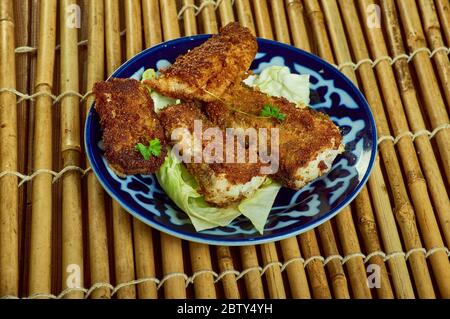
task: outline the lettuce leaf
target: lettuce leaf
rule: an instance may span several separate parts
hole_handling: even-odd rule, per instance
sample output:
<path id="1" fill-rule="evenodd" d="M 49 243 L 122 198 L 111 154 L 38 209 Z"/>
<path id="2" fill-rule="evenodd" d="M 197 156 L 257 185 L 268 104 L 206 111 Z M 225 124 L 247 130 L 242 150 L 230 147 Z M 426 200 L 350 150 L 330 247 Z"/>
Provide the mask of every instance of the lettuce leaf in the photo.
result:
<path id="1" fill-rule="evenodd" d="M 178 104 L 182 103 L 181 102 L 181 100 L 168 97 L 164 96 L 159 93 L 153 90 L 150 94 L 153 100 L 154 104 L 154 108 L 156 113 L 168 106 Z"/>
<path id="2" fill-rule="evenodd" d="M 206 203 L 202 195 L 197 192 L 198 186 L 195 178 L 187 172 L 186 168 L 173 153 L 169 150 L 166 160 L 156 174 L 159 183 L 166 193 L 175 203 L 175 204 L 187 214 L 196 230 L 200 231 L 220 226 L 227 226 L 238 216 L 243 215 L 247 217 L 261 234 L 263 233 L 265 224 L 276 196 L 281 187 L 278 183 L 268 180 L 261 186 L 251 198 L 244 199 L 239 203 L 223 208 L 214 207 Z"/>
<path id="3" fill-rule="evenodd" d="M 147 69 L 146 69 L 142 75 L 142 81 L 147 80 L 155 79 L 157 76 L 157 74 L 155 70 L 151 68 Z"/>
<path id="4" fill-rule="evenodd" d="M 147 87 L 153 100 L 155 112 L 157 113 L 164 108 L 170 105 L 180 104 L 181 100 L 168 97 L 164 96 L 157 92 Z M 154 69 L 150 68 L 149 67 L 142 75 L 142 82 L 146 80 L 148 80 L 156 78 L 158 74 Z"/>
<path id="5" fill-rule="evenodd" d="M 289 67 L 271 66 L 262 71 L 260 75 L 251 75 L 243 82 L 249 86 L 258 88 L 261 91 L 271 96 L 280 97 L 284 97 L 289 101 L 296 104 L 298 108 L 309 104 L 310 100 L 310 92 L 309 75 L 291 74 Z"/>

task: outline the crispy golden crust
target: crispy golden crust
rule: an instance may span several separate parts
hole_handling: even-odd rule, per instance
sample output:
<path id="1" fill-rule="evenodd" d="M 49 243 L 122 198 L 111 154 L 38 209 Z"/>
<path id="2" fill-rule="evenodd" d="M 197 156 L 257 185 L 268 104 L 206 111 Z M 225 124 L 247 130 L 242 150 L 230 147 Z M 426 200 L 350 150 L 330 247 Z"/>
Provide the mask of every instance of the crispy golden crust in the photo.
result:
<path id="1" fill-rule="evenodd" d="M 149 174 L 153 173 L 161 166 L 164 161 L 166 153 L 164 134 L 162 127 L 153 109 L 153 102 L 148 93 L 147 89 L 138 81 L 131 79 L 111 79 L 110 81 L 104 82 L 99 82 L 94 85 L 93 91 L 96 99 L 95 108 L 100 117 L 100 123 L 103 129 L 103 141 L 105 149 L 105 156 L 111 166 L 117 173 L 125 175 L 132 174 Z M 158 138 L 162 144 L 161 153 L 158 157 L 152 157 L 148 160 L 144 160 L 141 154 L 134 149 L 137 143 L 148 145 L 150 140 Z"/>
<path id="2" fill-rule="evenodd" d="M 279 128 L 279 140 L 280 166 L 276 178 L 283 182 L 287 187 L 295 188 L 296 173 L 299 168 L 305 167 L 318 156 L 320 152 L 327 150 L 337 150 L 341 145 L 342 137 L 338 127 L 324 114 L 308 108 L 296 108 L 295 105 L 282 98 L 270 97 L 263 93 L 248 87 L 243 84 L 238 84 L 226 91 L 219 101 L 212 102 L 205 105 L 205 110 L 211 121 L 223 127 L 260 128 Z M 268 104 L 276 107 L 287 116 L 281 123 L 275 119 L 259 118 L 262 108 Z M 327 170 L 322 162 L 319 167 L 321 171 Z M 247 113 L 235 112 L 236 110 Z"/>
<path id="3" fill-rule="evenodd" d="M 208 179 L 210 179 L 211 171 L 218 175 L 223 173 L 231 185 L 247 183 L 255 176 L 260 176 L 261 163 L 250 163 L 246 160 L 246 163 L 187 163 L 186 165 L 189 171 L 199 180 L 200 186 L 206 188 Z M 210 128 L 216 128 L 217 126 L 211 123 L 201 111 L 194 103 L 186 103 L 168 107 L 164 109 L 159 113 L 160 119 L 166 133 L 167 142 L 171 140 L 171 135 L 174 130 L 178 128 L 187 128 L 192 135 L 194 131 L 194 121 L 198 120 L 202 121 L 202 128 L 203 132 Z M 211 142 L 203 140 L 202 150 Z M 246 159 L 248 155 L 246 150 Z M 176 143 L 176 140 L 171 143 Z"/>
<path id="4" fill-rule="evenodd" d="M 251 64 L 257 52 L 257 44 L 256 39 L 252 34 L 249 29 L 242 27 L 237 23 L 231 23 L 220 30 L 219 34 L 213 36 L 200 46 L 193 49 L 184 55 L 177 58 L 176 62 L 167 69 L 162 71 L 162 75 L 158 79 L 145 81 L 148 86 L 166 96 L 188 100 L 214 101 L 214 96 L 221 96 L 228 86 L 247 71 Z"/>

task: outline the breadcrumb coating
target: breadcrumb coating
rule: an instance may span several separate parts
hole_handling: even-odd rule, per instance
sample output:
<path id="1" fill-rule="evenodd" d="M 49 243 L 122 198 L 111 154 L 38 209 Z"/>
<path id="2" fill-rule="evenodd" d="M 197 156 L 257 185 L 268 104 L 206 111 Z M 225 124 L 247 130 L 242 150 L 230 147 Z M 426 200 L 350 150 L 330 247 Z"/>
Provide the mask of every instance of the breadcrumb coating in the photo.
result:
<path id="1" fill-rule="evenodd" d="M 99 82 L 94 85 L 93 91 L 95 95 L 95 108 L 100 118 L 100 123 L 103 130 L 103 142 L 105 150 L 105 156 L 111 168 L 120 175 L 145 174 L 152 174 L 163 164 L 166 154 L 166 149 L 163 129 L 153 108 L 153 102 L 148 93 L 148 90 L 138 81 L 131 79 L 121 79 L 117 78 L 103 82 Z M 145 160 L 141 154 L 134 148 L 138 142 L 148 146 L 150 140 L 159 138 L 161 145 L 161 152 L 159 156 L 151 156 L 149 160 Z"/>
<path id="2" fill-rule="evenodd" d="M 221 96 L 227 87 L 248 70 L 257 52 L 257 44 L 256 39 L 248 28 L 242 27 L 237 23 L 230 23 L 221 29 L 219 34 L 213 36 L 204 43 L 176 59 L 175 63 L 166 69 L 161 71 L 161 76 L 156 79 L 150 80 L 143 82 L 150 87 L 163 95 L 175 98 L 190 100 L 213 101 L 215 96 Z"/>
<path id="3" fill-rule="evenodd" d="M 330 169 L 325 162 L 319 161 L 317 172 L 313 172 L 309 164 L 317 159 L 322 152 L 335 151 L 335 156 L 343 151 L 342 138 L 339 128 L 333 123 L 329 117 L 308 107 L 298 108 L 292 103 L 283 98 L 271 97 L 242 83 L 239 83 L 231 87 L 218 99 L 205 105 L 205 111 L 212 122 L 223 127 L 244 128 L 279 128 L 279 171 L 274 176 L 287 187 L 298 189 Z M 260 112 L 266 104 L 276 107 L 286 116 L 282 122 L 272 118 L 260 118 Z"/>

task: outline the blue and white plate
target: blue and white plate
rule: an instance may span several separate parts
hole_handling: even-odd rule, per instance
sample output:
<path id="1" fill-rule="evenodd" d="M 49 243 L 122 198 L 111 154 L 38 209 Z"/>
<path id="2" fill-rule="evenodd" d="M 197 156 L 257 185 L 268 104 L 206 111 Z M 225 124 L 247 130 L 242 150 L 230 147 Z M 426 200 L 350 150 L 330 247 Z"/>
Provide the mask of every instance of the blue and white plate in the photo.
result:
<path id="1" fill-rule="evenodd" d="M 154 176 L 137 175 L 120 178 L 110 170 L 99 146 L 102 135 L 98 115 L 92 107 L 87 118 L 85 130 L 85 142 L 87 154 L 94 172 L 106 191 L 130 213 L 143 222 L 161 231 L 187 240 L 216 245 L 246 245 L 263 243 L 283 239 L 309 230 L 330 219 L 353 200 L 368 179 L 376 154 L 376 130 L 372 114 L 365 99 L 358 89 L 341 73 L 333 66 L 313 55 L 285 44 L 258 38 L 259 50 L 251 68 L 257 73 L 271 65 L 288 66 L 292 72 L 310 75 L 311 89 L 311 107 L 328 114 L 337 125 L 342 129 L 346 151 L 336 159 L 330 172 L 298 191 L 282 188 L 276 199 L 266 224 L 264 234 L 260 235 L 245 217 L 239 217 L 228 226 L 200 232 L 196 232 L 186 214 L 177 207 L 161 188 Z M 199 45 L 208 39 L 208 34 L 169 41 L 143 51 L 121 66 L 111 77 L 129 78 L 142 68 L 160 68 L 174 62 L 178 56 Z"/>

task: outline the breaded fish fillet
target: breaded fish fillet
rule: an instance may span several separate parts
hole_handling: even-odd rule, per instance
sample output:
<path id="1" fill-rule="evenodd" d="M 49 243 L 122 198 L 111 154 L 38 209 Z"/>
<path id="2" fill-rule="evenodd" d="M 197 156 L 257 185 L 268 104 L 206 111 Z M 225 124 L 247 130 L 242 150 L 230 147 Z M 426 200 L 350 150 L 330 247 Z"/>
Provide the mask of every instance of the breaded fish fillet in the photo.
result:
<path id="1" fill-rule="evenodd" d="M 188 170 L 195 178 L 206 201 L 217 206 L 226 206 L 245 197 L 250 197 L 263 183 L 266 177 L 260 174 L 260 163 L 207 163 L 204 159 L 198 163 L 193 162 L 189 163 L 185 163 Z M 172 144 L 181 143 L 186 147 L 182 150 L 189 152 L 192 156 L 194 152 L 191 142 L 194 137 L 194 120 L 201 120 L 203 132 L 210 128 L 216 127 L 211 123 L 194 103 L 186 103 L 165 108 L 159 114 L 161 122 L 165 130 L 167 141 L 172 140 L 172 133 L 177 129 L 184 128 L 191 134 L 177 137 L 180 139 L 171 142 Z M 202 151 L 212 141 L 202 140 Z"/>
<path id="2" fill-rule="evenodd" d="M 213 36 L 200 46 L 193 49 L 184 55 L 178 57 L 174 64 L 166 69 L 161 71 L 161 75 L 157 79 L 145 81 L 145 84 L 162 94 L 173 98 L 189 100 L 213 101 L 215 96 L 220 96 L 236 78 L 241 77 L 249 68 L 257 52 L 257 44 L 256 39 L 252 34 L 249 29 L 242 27 L 237 23 L 230 23 L 220 30 L 219 34 Z"/>
<path id="3" fill-rule="evenodd" d="M 153 173 L 161 166 L 165 159 L 166 151 L 163 129 L 153 108 L 153 102 L 148 92 L 147 88 L 138 81 L 131 79 L 120 79 L 116 78 L 105 82 L 99 82 L 94 85 L 93 91 L 95 95 L 95 108 L 100 117 L 100 123 L 103 129 L 103 141 L 105 149 L 105 156 L 111 168 L 120 175 L 137 174 L 149 174 Z M 145 145 L 149 145 L 149 141 L 158 138 L 161 145 L 161 152 L 159 156 L 151 156 L 147 161 L 135 148 L 137 143 L 141 143 Z"/>
<path id="4" fill-rule="evenodd" d="M 324 114 L 308 108 L 296 108 L 295 105 L 283 98 L 271 97 L 244 84 L 236 84 L 224 93 L 220 100 L 205 104 L 205 111 L 212 122 L 223 127 L 244 128 L 279 128 L 279 170 L 274 176 L 289 188 L 298 189 L 328 171 L 337 155 L 343 152 L 342 137 L 338 127 Z M 272 118 L 260 118 L 261 111 L 266 104 L 276 108 L 286 116 L 282 122 Z"/>

